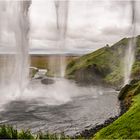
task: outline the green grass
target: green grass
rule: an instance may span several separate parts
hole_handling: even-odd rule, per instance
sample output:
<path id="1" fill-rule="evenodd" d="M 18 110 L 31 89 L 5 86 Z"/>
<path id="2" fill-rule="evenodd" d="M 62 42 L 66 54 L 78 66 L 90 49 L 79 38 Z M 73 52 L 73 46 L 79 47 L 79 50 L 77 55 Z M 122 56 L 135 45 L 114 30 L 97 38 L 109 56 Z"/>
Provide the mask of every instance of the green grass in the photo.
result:
<path id="1" fill-rule="evenodd" d="M 17 130 L 12 127 L 8 125 L 6 126 L 7 125 L 4 125 L 0 126 L 0 139 L 34 139 L 34 137 L 29 130 L 25 131 L 23 130 L 18 132 Z"/>
<path id="2" fill-rule="evenodd" d="M 112 47 L 104 47 L 92 53 L 85 55 L 74 61 L 71 61 L 68 65 L 66 71 L 66 77 L 71 77 L 76 78 L 76 73 L 80 71 L 82 69 L 84 69 L 84 71 L 87 71 L 90 67 L 95 65 L 96 66 L 96 70 L 102 78 L 102 80 L 108 83 L 113 84 L 119 83 L 122 79 L 122 75 L 121 61 L 118 60 L 118 58 L 122 58 L 123 54 L 122 56 L 123 51 L 122 51 L 121 52 L 119 47 L 118 48 Z M 90 71 L 93 72 L 93 70 Z M 114 79 L 111 78 L 113 77 Z M 121 49 L 122 50 L 122 47 Z"/>
<path id="3" fill-rule="evenodd" d="M 136 60 L 134 64 L 133 63 L 132 72 L 132 76 L 135 77 L 139 77 L 140 73 L 140 61 Z"/>
<path id="4" fill-rule="evenodd" d="M 14 128 L 11 126 L 7 125 L 4 125 L 0 126 L 0 139 L 36 139 L 34 140 L 39 139 L 37 140 L 41 139 L 56 140 L 67 140 L 65 139 L 69 140 L 70 139 L 69 137 L 64 135 L 63 133 L 59 134 L 54 134 L 46 133 L 38 132 L 35 136 L 35 134 L 33 135 L 30 130 L 26 130 L 16 131 L 18 130 Z"/>
<path id="5" fill-rule="evenodd" d="M 96 64 L 98 65 L 103 64 L 105 65 L 103 60 L 100 59 L 99 56 L 103 57 L 105 56 L 101 56 L 105 54 L 104 51 L 105 53 L 106 48 L 102 48 L 100 49 L 99 50 L 94 52 L 90 54 L 85 55 L 74 61 L 74 60 L 69 63 L 67 67 L 66 74 L 69 75 L 73 74 L 75 71 L 80 69 L 81 68 L 85 68 L 91 65 Z M 109 55 L 108 53 L 107 55 Z M 94 62 L 93 60 L 94 58 Z"/>
<path id="6" fill-rule="evenodd" d="M 116 85 L 116 86 L 120 84 L 119 82 L 121 81 L 122 83 L 123 79 L 123 74 L 121 70 L 120 71 L 121 67 L 116 67 L 112 72 L 105 77 L 105 79 L 104 79 L 107 84 Z"/>
<path id="7" fill-rule="evenodd" d="M 140 139 L 140 87 L 140 83 L 138 84 L 134 84 L 134 88 L 133 86 L 129 88 L 128 93 L 129 94 L 126 94 L 125 98 L 129 98 L 130 95 L 132 95 L 132 99 L 133 103 L 132 102 L 131 106 L 127 112 L 120 117 L 114 122 L 110 125 L 102 129 L 95 135 L 94 139 Z"/>

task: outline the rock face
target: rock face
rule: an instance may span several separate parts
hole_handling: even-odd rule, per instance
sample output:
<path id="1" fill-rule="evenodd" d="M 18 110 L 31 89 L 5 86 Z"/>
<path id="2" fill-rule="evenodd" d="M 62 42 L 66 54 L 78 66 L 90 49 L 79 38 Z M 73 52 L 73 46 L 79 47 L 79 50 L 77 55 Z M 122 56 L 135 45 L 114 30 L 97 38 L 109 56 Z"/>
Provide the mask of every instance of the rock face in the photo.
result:
<path id="1" fill-rule="evenodd" d="M 85 84 L 83 85 L 87 84 L 87 85 L 91 84 L 91 83 L 95 85 L 95 84 L 97 85 L 102 83 L 103 82 L 102 80 L 104 76 L 104 72 L 101 72 L 103 71 L 97 68 L 99 67 L 95 64 L 94 64 L 90 66 L 89 66 L 85 69 L 86 68 L 81 68 L 81 69 L 75 72 L 75 79 L 77 82 L 81 81 L 79 82 Z"/>
<path id="2" fill-rule="evenodd" d="M 53 84 L 54 82 L 54 80 L 53 79 L 45 78 L 41 80 L 41 83 L 43 84 L 50 85 L 48 84 Z"/>
<path id="3" fill-rule="evenodd" d="M 135 79 L 131 81 L 130 84 L 125 85 L 120 92 L 118 96 L 118 98 L 121 102 L 121 103 L 124 107 L 124 111 L 128 110 L 131 105 L 132 101 L 132 99 L 135 95 L 139 94 L 140 90 L 140 81 L 136 79 L 135 81 Z"/>
<path id="4" fill-rule="evenodd" d="M 121 100 L 125 100 L 124 99 L 128 93 L 129 89 L 130 91 L 131 85 L 128 84 L 124 86 L 121 90 L 118 97 L 120 101 Z"/>
<path id="5" fill-rule="evenodd" d="M 72 61 L 67 65 L 66 72 L 66 77 L 69 78 L 75 79 L 77 82 L 82 83 L 92 83 L 101 84 L 101 83 L 109 85 L 116 87 L 116 86 L 120 87 L 123 83 L 124 69 L 124 57 L 125 51 L 127 48 L 128 43 L 130 39 L 131 38 L 124 38 L 110 47 L 106 47 L 106 46 L 94 52 L 83 56 L 77 59 Z M 140 61 L 139 63 L 140 55 L 140 36 L 137 36 L 136 39 L 136 59 L 133 66 L 132 71 L 132 78 L 136 78 L 136 77 L 140 79 Z"/>
<path id="6" fill-rule="evenodd" d="M 38 68 L 34 67 L 30 67 L 29 71 L 30 69 L 29 74 L 32 79 L 38 71 Z"/>
<path id="7" fill-rule="evenodd" d="M 35 79 L 42 79 L 46 76 L 47 70 L 45 69 L 38 69 L 38 70 L 34 76 Z"/>

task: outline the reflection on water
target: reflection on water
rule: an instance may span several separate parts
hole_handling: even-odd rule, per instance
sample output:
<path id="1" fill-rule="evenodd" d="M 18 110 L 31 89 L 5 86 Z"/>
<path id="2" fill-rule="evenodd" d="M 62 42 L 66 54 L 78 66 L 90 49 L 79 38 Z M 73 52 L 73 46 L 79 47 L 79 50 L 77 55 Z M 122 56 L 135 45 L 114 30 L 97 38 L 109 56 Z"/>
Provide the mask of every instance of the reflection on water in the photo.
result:
<path id="1" fill-rule="evenodd" d="M 0 113 L 0 119 L 1 123 L 11 124 L 19 128 L 28 128 L 35 132 L 39 131 L 39 130 L 43 131 L 58 132 L 64 132 L 69 135 L 73 135 L 80 132 L 86 128 L 90 128 L 98 124 L 103 123 L 107 119 L 116 115 L 118 115 L 119 111 L 119 104 L 117 98 L 118 94 L 114 91 L 110 89 L 103 89 L 99 88 L 89 87 L 77 87 L 74 83 L 68 84 L 68 80 L 64 85 L 63 81 L 56 80 L 56 83 L 49 85 L 40 85 L 45 87 L 43 91 L 42 90 L 37 94 L 42 87 L 38 87 L 38 90 L 27 96 L 22 97 L 5 104 L 4 109 Z M 30 89 L 31 87 L 32 91 L 36 85 L 39 85 L 40 80 L 35 80 L 37 81 L 32 81 Z M 61 87 L 62 82 L 63 86 Z M 27 97 L 29 97 L 28 99 L 27 101 Z M 54 97 L 57 96 L 58 98 Z"/>

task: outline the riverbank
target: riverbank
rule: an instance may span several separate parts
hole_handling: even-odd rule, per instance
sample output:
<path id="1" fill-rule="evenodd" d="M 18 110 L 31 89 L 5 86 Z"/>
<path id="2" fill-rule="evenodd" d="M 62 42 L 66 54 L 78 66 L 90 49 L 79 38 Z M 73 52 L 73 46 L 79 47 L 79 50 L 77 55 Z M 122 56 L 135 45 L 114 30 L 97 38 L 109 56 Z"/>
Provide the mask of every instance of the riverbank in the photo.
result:
<path id="1" fill-rule="evenodd" d="M 126 139 L 131 138 L 135 139 L 136 138 L 140 138 L 139 130 L 140 130 L 139 125 L 138 127 L 140 114 L 139 112 L 140 108 L 140 91 L 139 89 L 140 85 L 140 81 L 135 80 L 131 82 L 130 85 L 126 85 L 125 88 L 124 86 L 120 92 L 118 97 L 120 101 L 120 113 L 118 116 L 112 117 L 106 120 L 103 124 L 97 125 L 94 127 L 88 130 L 85 130 L 79 134 L 74 137 L 74 138 L 78 139 L 79 137 L 83 138 L 90 139 L 94 137 L 94 139 L 116 139 L 121 138 Z M 131 134 L 130 132 L 131 129 Z M 127 133 L 128 132 L 130 133 Z"/>
<path id="2" fill-rule="evenodd" d="M 94 137 L 95 134 L 102 129 L 110 125 L 111 124 L 120 117 L 126 112 L 127 112 L 128 109 L 126 109 L 127 107 L 122 100 L 121 102 L 120 100 L 120 114 L 118 115 L 119 116 L 111 117 L 104 122 L 103 124 L 97 125 L 96 126 L 92 128 L 87 130 L 88 129 L 86 129 L 79 134 L 78 134 L 72 138 L 78 139 L 79 137 L 87 139 L 92 139 L 90 138 Z"/>
<path id="3" fill-rule="evenodd" d="M 140 106 L 140 92 L 139 88 L 140 86 L 140 82 L 137 82 L 122 89 L 121 96 L 123 98 L 120 98 L 125 108 L 122 109 L 124 109 L 123 112 L 127 108 L 128 110 L 116 120 L 112 123 L 106 127 L 105 127 L 96 133 L 94 137 L 93 135 L 93 139 L 139 139 L 140 137 L 140 132 L 139 134 L 140 126 Z"/>

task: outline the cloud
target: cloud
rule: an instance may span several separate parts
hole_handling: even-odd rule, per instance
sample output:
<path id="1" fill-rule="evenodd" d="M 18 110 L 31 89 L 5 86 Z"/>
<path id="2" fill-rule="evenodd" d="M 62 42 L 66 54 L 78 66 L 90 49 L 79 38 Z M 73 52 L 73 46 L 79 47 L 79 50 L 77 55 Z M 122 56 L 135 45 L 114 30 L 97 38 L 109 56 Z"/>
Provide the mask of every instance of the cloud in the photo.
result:
<path id="1" fill-rule="evenodd" d="M 109 26 L 102 29 L 102 33 L 106 35 L 112 36 L 117 35 L 121 35 L 125 36 L 129 34 L 131 29 L 131 26 L 127 26 L 123 27 L 121 26 L 117 26 L 113 25 L 115 26 L 111 25 L 113 26 Z"/>
<path id="2" fill-rule="evenodd" d="M 105 46 L 105 44 L 112 44 L 122 38 L 130 35 L 132 24 L 131 19 L 132 21 L 132 9 L 130 0 L 125 1 L 121 1 L 116 0 L 114 1 L 110 0 L 102 1 L 95 1 L 91 0 L 85 1 L 77 1 L 71 0 L 73 1 L 69 1 L 68 18 L 67 24 L 68 26 L 66 39 L 65 44 L 65 52 L 87 52 L 95 50 L 101 47 Z M 57 44 L 58 35 L 58 31 L 56 25 L 56 14 L 54 1 L 50 0 L 33 0 L 30 9 L 30 24 L 31 50 L 34 51 L 34 50 L 38 51 L 42 50 L 47 52 L 45 53 L 52 52 L 58 52 L 59 48 Z M 136 34 L 140 34 L 140 10 L 139 8 L 140 2 L 136 1 L 135 9 L 136 11 L 135 19 L 136 19 Z M 11 36 L 10 30 L 12 24 L 8 24 L 3 33 L 2 40 L 5 40 Z M 7 16 L 0 15 L 0 30 L 3 24 L 2 19 Z M 2 11 L 4 6 L 0 6 L 0 11 Z M 0 4 L 2 4 L 1 0 Z M 13 16 L 11 19 L 12 20 Z"/>
<path id="3" fill-rule="evenodd" d="M 68 22 L 67 20 L 68 26 L 67 33 L 66 48 L 64 49 L 71 51 L 81 51 L 88 50 L 92 51 L 104 46 L 106 44 L 112 44 L 122 38 L 130 35 L 131 31 L 131 25 L 132 27 L 131 20 L 132 15 L 131 7 L 132 9 L 130 0 L 124 1 L 117 1 L 119 0 L 114 1 L 110 0 L 106 1 L 95 1 L 89 0 L 87 1 L 70 1 L 69 3 Z M 41 41 L 46 39 L 47 40 L 56 41 L 57 37 L 56 22 L 55 7 L 54 9 L 53 2 L 48 2 L 47 1 L 43 3 L 43 9 L 42 6 L 41 1 L 40 4 L 34 3 L 32 8 L 34 9 L 31 18 L 36 16 L 34 11 L 38 11 L 37 16 L 39 18 L 41 18 L 41 20 L 36 21 L 37 17 L 33 21 L 36 26 L 33 29 L 32 37 Z M 51 43 L 47 42 L 48 50 L 50 45 L 52 48 L 57 50 L 57 45 L 52 47 Z M 139 26 L 137 26 L 137 35 L 139 31 Z M 140 16 L 137 15 L 137 21 Z M 138 9 L 137 6 L 135 9 L 136 9 L 138 13 Z M 39 24 L 38 21 L 42 22 L 44 22 Z"/>

